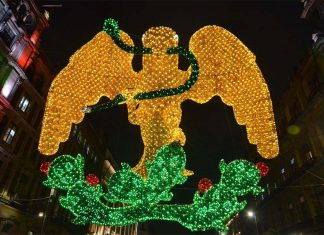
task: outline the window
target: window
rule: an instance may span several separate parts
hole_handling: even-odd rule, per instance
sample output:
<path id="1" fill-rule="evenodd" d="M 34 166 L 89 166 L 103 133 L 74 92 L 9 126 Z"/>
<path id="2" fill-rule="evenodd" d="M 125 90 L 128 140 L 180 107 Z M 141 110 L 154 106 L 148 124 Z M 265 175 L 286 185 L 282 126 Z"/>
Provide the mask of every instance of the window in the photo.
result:
<path id="1" fill-rule="evenodd" d="M 82 135 L 80 131 L 77 135 L 77 140 L 79 144 L 82 143 Z"/>
<path id="2" fill-rule="evenodd" d="M 281 171 L 283 181 L 285 181 L 286 180 L 285 169 L 286 168 L 282 168 Z"/>
<path id="3" fill-rule="evenodd" d="M 20 18 L 24 18 L 22 17 L 27 14 L 27 8 L 25 4 L 19 4 L 17 8 L 16 9 L 18 14 Z"/>
<path id="4" fill-rule="evenodd" d="M 301 149 L 301 153 L 303 157 L 304 155 L 306 158 L 306 160 L 312 160 L 314 158 L 310 145 L 306 143 L 306 144 L 303 145 Z"/>
<path id="5" fill-rule="evenodd" d="M 21 111 L 25 112 L 29 106 L 30 102 L 29 99 L 24 96 L 20 99 L 19 103 L 18 107 L 19 107 Z"/>
<path id="6" fill-rule="evenodd" d="M 11 144 L 16 133 L 16 126 L 14 125 L 12 125 L 8 127 L 3 137 L 3 141 L 7 143 L 7 144 Z"/>
<path id="7" fill-rule="evenodd" d="M 10 48 L 15 37 L 15 35 L 11 28 L 10 27 L 6 22 L 4 26 L 0 31 L 0 36 L 1 38 L 8 48 Z"/>
<path id="8" fill-rule="evenodd" d="M 8 98 L 11 93 L 15 88 L 16 90 L 17 83 L 19 83 L 19 77 L 18 73 L 14 70 L 11 70 L 10 73 L 7 78 L 1 90 L 1 94 L 6 98 Z"/>
<path id="9" fill-rule="evenodd" d="M 299 199 L 300 203 L 304 203 L 305 200 L 303 195 L 300 195 Z"/>
<path id="10" fill-rule="evenodd" d="M 75 125 L 73 125 L 73 129 L 72 132 L 73 136 L 76 136 L 77 132 L 77 126 Z"/>
<path id="11" fill-rule="evenodd" d="M 270 194 L 270 190 L 268 182 L 266 185 L 267 189 L 267 192 L 269 196 Z"/>
<path id="12" fill-rule="evenodd" d="M 1 84 L 1 88 L 4 85 L 7 80 L 13 69 L 10 65 L 7 64 L 6 58 L 1 56 L 1 60 L 0 65 L 1 63 L 0 70 Z"/>
<path id="13" fill-rule="evenodd" d="M 45 18 L 49 21 L 50 15 L 49 11 L 45 10 L 44 13 Z"/>
<path id="14" fill-rule="evenodd" d="M 309 160 L 313 159 L 313 155 L 311 151 L 309 151 L 306 153 L 306 157 L 308 161 Z"/>

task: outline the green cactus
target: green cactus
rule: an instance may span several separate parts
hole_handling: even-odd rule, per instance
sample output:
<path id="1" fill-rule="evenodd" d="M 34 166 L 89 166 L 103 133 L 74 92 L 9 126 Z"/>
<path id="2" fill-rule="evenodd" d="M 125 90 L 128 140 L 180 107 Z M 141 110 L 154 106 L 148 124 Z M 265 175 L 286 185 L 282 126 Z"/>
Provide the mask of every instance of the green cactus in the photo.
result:
<path id="1" fill-rule="evenodd" d="M 169 201 L 172 197 L 170 191 L 175 185 L 184 183 L 187 178 L 182 175 L 186 162 L 186 155 L 179 143 L 172 143 L 159 149 L 153 161 L 147 162 L 148 176 L 146 180 L 134 172 L 128 164 L 122 164 L 122 168 L 113 175 L 108 183 L 108 192 L 104 193 L 100 185 L 92 186 L 85 181 L 83 172 L 84 162 L 83 158 L 80 154 L 76 158 L 66 155 L 56 158 L 51 165 L 48 172 L 48 179 L 44 184 L 48 186 L 67 190 L 67 195 L 59 198 L 62 206 L 70 211 L 76 216 L 74 223 L 81 224 L 90 223 L 111 226 L 121 226 L 138 222 L 157 219 L 176 221 L 193 231 L 201 231 L 213 229 L 223 232 L 228 231 L 227 222 L 247 205 L 246 201 L 239 201 L 238 197 L 250 194 L 257 195 L 263 191 L 258 185 L 260 178 L 260 174 L 257 168 L 251 163 L 245 160 L 235 160 L 227 164 L 222 159 L 218 165 L 221 172 L 220 182 L 211 187 L 202 195 L 198 192 L 194 193 L 193 203 L 185 205 L 157 204 L 161 201 Z M 104 203 L 104 199 L 111 202 L 122 202 L 127 206 L 117 208 L 111 207 Z"/>
<path id="2" fill-rule="evenodd" d="M 78 154 L 76 158 L 69 155 L 63 155 L 53 160 L 47 174 L 48 178 L 47 180 L 43 182 L 44 185 L 51 188 L 56 188 L 66 190 L 70 189 L 76 182 L 84 180 L 84 159 L 81 154 Z"/>

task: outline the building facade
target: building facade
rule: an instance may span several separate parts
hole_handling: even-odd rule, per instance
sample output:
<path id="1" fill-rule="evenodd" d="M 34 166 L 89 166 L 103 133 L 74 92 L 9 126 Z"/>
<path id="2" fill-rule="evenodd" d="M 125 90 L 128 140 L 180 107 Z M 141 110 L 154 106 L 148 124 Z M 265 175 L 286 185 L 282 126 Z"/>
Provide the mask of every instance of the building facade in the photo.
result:
<path id="1" fill-rule="evenodd" d="M 307 234 L 317 235 L 324 234 L 324 122 L 324 31 L 324 1 L 305 1 L 305 9 L 301 17 L 309 20 L 314 26 L 315 32 L 312 36 L 314 43 L 310 53 L 301 62 L 288 87 L 284 92 L 279 102 L 275 107 L 275 113 L 279 142 L 280 152 L 278 157 L 268 162 L 271 169 L 269 174 L 264 181 L 265 192 L 257 201 L 255 208 L 258 228 L 261 234 L 294 234 L 298 235 Z"/>
<path id="2" fill-rule="evenodd" d="M 266 190 L 258 206 L 259 224 L 265 232 L 270 229 L 277 232 L 273 234 L 323 234 L 324 228 L 322 221 L 324 220 L 324 147 L 324 88 L 322 79 L 317 76 L 318 72 L 315 65 L 313 56 L 306 58 L 297 74 L 284 94 L 276 111 L 280 148 L 280 154 L 277 159 L 269 161 L 271 170 L 267 179 L 264 183 Z"/>
<path id="3" fill-rule="evenodd" d="M 42 198 L 45 192 L 41 186 L 41 178 L 38 170 L 42 158 L 37 151 L 37 143 L 45 101 L 45 96 L 52 80 L 53 75 L 45 57 L 39 49 L 39 37 L 44 29 L 48 27 L 47 19 L 38 9 L 33 1 L 10 1 L 0 0 L 0 111 L 0 217 L 0 234 L 18 233 L 33 231 L 33 227 L 40 227 L 42 220 L 36 216 L 30 217 L 29 210 L 31 203 L 30 198 Z"/>
<path id="4" fill-rule="evenodd" d="M 68 141 L 62 144 L 61 145 L 57 155 L 68 154 L 75 156 L 80 153 L 85 157 L 85 175 L 90 174 L 95 174 L 100 179 L 100 183 L 105 190 L 110 177 L 115 173 L 117 166 L 109 150 L 105 146 L 102 140 L 98 135 L 90 123 L 85 120 L 81 123 L 77 125 L 73 125 Z M 116 226 L 103 226 L 91 225 L 88 227 L 83 228 L 83 230 L 91 234 L 100 235 L 137 235 L 137 224 L 132 225 L 120 227 Z M 54 200 L 48 212 L 50 215 L 59 216 L 71 219 L 74 218 L 66 210 L 59 205 L 58 200 Z M 123 206 L 122 204 L 114 203 L 107 203 L 108 206 L 119 207 Z M 58 194 L 54 196 L 56 198 L 60 195 Z M 79 231 L 82 232 L 82 227 L 81 226 Z"/>
<path id="5" fill-rule="evenodd" d="M 0 234 L 67 234 L 71 233 L 78 234 L 89 232 L 88 226 L 76 226 L 71 223 L 73 216 L 59 205 L 58 200 L 61 192 L 48 189 L 41 184 L 45 177 L 39 170 L 41 163 L 47 161 L 52 160 L 54 156 L 48 158 L 41 155 L 37 149 L 47 92 L 54 77 L 54 71 L 41 49 L 39 40 L 42 33 L 48 26 L 48 12 L 44 11 L 41 12 L 32 0 L 0 0 Z M 89 123 L 85 121 L 78 125 L 73 125 L 68 141 L 62 143 L 57 155 L 66 154 L 75 155 L 80 152 L 85 158 L 86 174 L 94 173 L 105 182 L 117 167 L 109 151 L 104 145 L 101 139 Z M 101 234 L 136 234 L 137 224 L 126 227 L 96 227 L 96 231 L 106 231 Z"/>

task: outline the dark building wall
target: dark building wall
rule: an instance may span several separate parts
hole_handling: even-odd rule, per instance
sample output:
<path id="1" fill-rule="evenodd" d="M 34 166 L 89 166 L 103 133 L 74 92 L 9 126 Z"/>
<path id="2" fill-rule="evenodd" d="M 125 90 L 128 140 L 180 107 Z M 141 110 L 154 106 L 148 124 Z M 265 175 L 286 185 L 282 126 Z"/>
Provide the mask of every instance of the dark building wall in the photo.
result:
<path id="1" fill-rule="evenodd" d="M 73 226 L 69 221 L 74 217 L 59 205 L 58 198 L 61 192 L 54 191 L 50 198 L 50 190 L 42 185 L 45 176 L 39 172 L 40 163 L 51 160 L 56 156 L 46 157 L 40 154 L 37 149 L 47 93 L 54 77 L 54 71 L 41 49 L 39 41 L 41 33 L 48 25 L 47 20 L 37 7 L 34 2 L 29 0 L 15 1 L 0 0 L 0 233 L 19 234 L 25 234 L 29 231 L 40 234 L 40 229 L 50 234 L 63 234 L 68 232 L 81 233 L 88 229 L 84 226 Z M 69 140 L 61 144 L 60 149 L 56 155 L 65 154 L 75 155 L 80 152 L 86 159 L 86 173 L 95 173 L 101 179 L 104 162 L 109 162 L 110 166 L 115 164 L 109 151 L 104 145 L 92 127 L 86 121 L 78 125 L 73 125 Z M 46 223 L 43 223 L 45 217 L 38 217 L 38 212 L 44 212 L 46 216 Z"/>
<path id="2" fill-rule="evenodd" d="M 89 231 L 91 234 L 98 235 L 114 234 L 117 235 L 134 235 L 138 234 L 149 235 L 149 233 L 144 231 L 140 229 L 141 227 L 146 225 L 144 222 L 140 228 L 138 228 L 138 224 L 133 224 L 126 226 L 101 226 L 95 225 L 93 224 L 89 226 Z M 109 158 L 108 160 L 104 160 L 104 161 L 101 165 L 101 182 L 105 189 L 106 187 L 107 189 L 107 184 L 109 179 L 116 171 L 116 165 L 112 165 L 113 161 L 109 161 Z M 111 207 L 120 207 L 124 206 L 123 204 L 119 203 L 111 203 L 107 202 L 107 205 Z M 108 156 L 109 156 L 110 152 L 107 152 Z"/>
<path id="3" fill-rule="evenodd" d="M 46 96 L 50 84 L 54 76 L 45 56 L 39 50 L 39 36 L 48 25 L 46 18 L 38 10 L 33 1 L 8 1 L 0 0 L 0 108 L 0 213 L 0 231 L 9 234 L 14 233 L 18 234 L 27 233 L 27 231 L 36 232 L 41 228 L 42 218 L 37 217 L 37 213 L 43 209 L 44 200 L 29 200 L 45 197 L 49 195 L 47 191 L 41 184 L 42 178 L 38 169 L 42 159 L 37 150 L 37 145 Z M 59 228 L 48 224 L 48 229 L 53 232 L 63 231 Z"/>
<path id="4" fill-rule="evenodd" d="M 324 188 L 323 186 L 324 178 L 324 76 L 323 29 L 318 20 L 317 22 L 318 26 L 313 28 L 318 31 L 313 34 L 314 44 L 309 53 L 299 65 L 288 87 L 283 94 L 279 103 L 275 105 L 275 115 L 279 139 L 280 153 L 278 157 L 268 162 L 271 169 L 269 174 L 264 181 L 265 193 L 260 197 L 256 206 L 258 217 L 258 224 L 262 234 L 324 234 Z M 303 12 L 302 17 L 308 19 L 312 19 L 312 24 L 316 24 L 316 20 L 321 18 L 320 14 L 323 14 L 324 1 L 310 1 L 305 4 L 305 11 L 308 9 L 308 13 Z M 306 7 L 312 2 L 312 7 Z M 318 14 L 313 18 L 311 14 Z"/>
<path id="5" fill-rule="evenodd" d="M 39 41 L 41 33 L 48 25 L 47 19 L 38 9 L 33 1 L 26 0 L 20 1 L 10 1 L 0 0 L 0 233 L 19 234 L 25 234 L 29 231 L 40 234 L 40 229 L 51 234 L 63 234 L 69 231 L 86 231 L 87 227 L 79 227 L 71 225 L 70 220 L 72 216 L 65 210 L 60 207 L 57 200 L 60 192 L 55 191 L 49 200 L 50 190 L 42 185 L 44 177 L 39 170 L 40 163 L 53 159 L 41 155 L 37 148 L 47 92 L 54 77 L 54 73 L 46 56 L 41 50 Z M 61 145 L 61 149 L 57 154 L 71 154 L 82 153 L 86 159 L 87 171 L 93 173 L 100 173 L 104 159 L 112 162 L 111 154 L 102 144 L 91 126 L 86 123 L 81 123 L 78 127 L 74 126 L 69 140 Z M 46 212 L 46 224 L 42 226 L 44 217 L 38 217 L 39 211 Z M 82 134 L 82 141 L 76 137 Z"/>
<path id="6" fill-rule="evenodd" d="M 301 69 L 297 71 L 296 76 L 282 97 L 277 109 L 275 111 L 278 125 L 280 152 L 279 157 L 270 162 L 271 172 L 265 181 L 266 193 L 262 196 L 264 198 L 258 208 L 261 216 L 259 220 L 260 224 L 264 224 L 264 230 L 274 227 L 279 234 L 286 234 L 310 231 L 314 234 L 323 234 L 323 230 L 319 233 L 315 233 L 316 229 L 324 229 L 320 219 L 323 219 L 324 213 L 323 183 L 324 175 L 324 144 L 323 140 L 324 130 L 322 126 L 324 114 L 324 91 L 323 86 L 315 75 L 314 63 L 314 59 L 311 55 L 300 65 Z"/>
<path id="7" fill-rule="evenodd" d="M 117 168 L 109 150 L 104 146 L 101 139 L 89 123 L 85 121 L 77 125 L 72 125 L 70 136 L 66 142 L 61 144 L 58 152 L 53 156 L 47 157 L 40 154 L 37 149 L 47 93 L 54 77 L 54 71 L 40 47 L 39 40 L 42 32 L 48 25 L 47 19 L 31 0 L 11 1 L 0 0 L 0 234 L 25 234 L 29 231 L 35 233 L 45 232 L 49 234 L 64 234 L 70 232 L 78 234 L 84 233 L 88 230 L 88 226 L 74 226 L 70 223 L 73 216 L 59 205 L 58 198 L 62 192 L 57 190 L 53 191 L 43 186 L 44 175 L 40 173 L 39 168 L 42 162 L 51 161 L 56 155 L 67 154 L 74 155 L 81 153 L 85 158 L 86 174 L 93 173 L 97 175 L 104 185 L 112 173 L 107 167 Z M 109 230 L 124 234 L 136 234 L 136 225 L 125 227 L 91 227 L 99 231 Z M 46 224 L 45 217 L 38 217 L 39 212 L 46 214 Z"/>

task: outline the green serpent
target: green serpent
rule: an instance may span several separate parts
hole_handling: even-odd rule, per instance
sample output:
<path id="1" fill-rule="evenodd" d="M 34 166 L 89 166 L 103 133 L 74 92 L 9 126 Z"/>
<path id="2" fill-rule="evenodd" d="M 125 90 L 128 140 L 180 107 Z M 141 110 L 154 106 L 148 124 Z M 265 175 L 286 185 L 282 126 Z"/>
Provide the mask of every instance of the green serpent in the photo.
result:
<path id="1" fill-rule="evenodd" d="M 165 52 L 168 54 L 178 54 L 182 56 L 188 60 L 190 64 L 191 68 L 191 73 L 189 77 L 184 84 L 174 88 L 168 88 L 157 90 L 145 92 L 141 92 L 137 94 L 132 98 L 135 100 L 140 100 L 160 98 L 170 96 L 178 95 L 183 93 L 188 90 L 195 84 L 199 77 L 199 65 L 197 60 L 194 54 L 189 50 L 185 48 L 181 47 L 173 47 L 175 48 L 170 48 Z M 137 46 L 131 46 L 126 44 L 121 40 L 119 30 L 118 22 L 110 17 L 109 19 L 105 20 L 103 30 L 110 36 L 117 46 L 123 50 L 133 54 L 149 54 L 153 53 L 151 48 L 145 48 Z M 123 95 L 119 94 L 109 102 L 101 104 L 90 106 L 83 108 L 83 112 L 87 113 L 92 112 L 104 110 L 117 106 L 118 104 L 127 100 Z"/>

